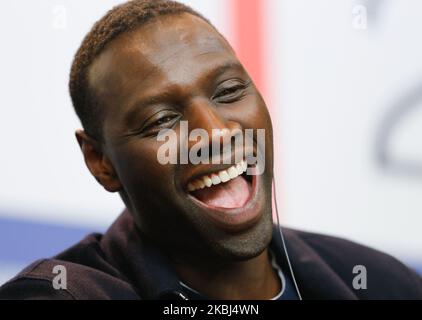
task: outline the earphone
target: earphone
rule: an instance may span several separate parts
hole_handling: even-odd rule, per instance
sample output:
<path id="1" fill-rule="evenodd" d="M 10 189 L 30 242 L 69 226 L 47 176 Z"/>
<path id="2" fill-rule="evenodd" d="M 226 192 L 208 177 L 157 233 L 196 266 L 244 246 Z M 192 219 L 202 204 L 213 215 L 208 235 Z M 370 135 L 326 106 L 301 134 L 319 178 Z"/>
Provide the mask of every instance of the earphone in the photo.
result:
<path id="1" fill-rule="evenodd" d="M 280 236 L 282 241 L 283 247 L 287 260 L 287 261 L 294 285 L 299 298 L 299 300 L 303 300 L 298 287 L 297 282 L 295 278 L 292 266 L 290 261 L 289 256 L 285 242 L 285 241 L 282 230 L 281 229 L 279 218 L 277 203 L 276 188 L 275 178 L 273 176 L 273 184 L 272 182 L 273 190 L 273 199 L 276 213 L 277 227 Z"/>

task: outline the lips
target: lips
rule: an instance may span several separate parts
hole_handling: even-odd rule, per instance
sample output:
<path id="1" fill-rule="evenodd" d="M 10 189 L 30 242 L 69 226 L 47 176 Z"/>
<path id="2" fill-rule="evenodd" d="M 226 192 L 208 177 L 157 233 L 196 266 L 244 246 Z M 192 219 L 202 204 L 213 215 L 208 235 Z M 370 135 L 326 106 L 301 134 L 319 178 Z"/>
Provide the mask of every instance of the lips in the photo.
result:
<path id="1" fill-rule="evenodd" d="M 190 181 L 187 186 L 188 196 L 194 203 L 202 209 L 208 217 L 221 227 L 232 230 L 234 229 L 239 230 L 250 226 L 260 217 L 261 207 L 258 197 L 258 177 L 254 175 L 246 176 L 247 163 L 243 160 L 242 161 L 226 169 L 213 172 L 202 175 Z"/>

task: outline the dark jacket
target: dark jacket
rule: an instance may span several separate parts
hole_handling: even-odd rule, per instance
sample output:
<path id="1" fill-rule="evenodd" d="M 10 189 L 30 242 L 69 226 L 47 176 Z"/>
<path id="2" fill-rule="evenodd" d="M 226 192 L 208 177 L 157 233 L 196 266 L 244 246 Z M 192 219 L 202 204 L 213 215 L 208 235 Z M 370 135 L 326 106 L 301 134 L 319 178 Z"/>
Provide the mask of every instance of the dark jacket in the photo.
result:
<path id="1" fill-rule="evenodd" d="M 51 259 L 42 259 L 33 263 L 0 288 L 0 299 L 184 299 L 183 291 L 176 275 L 166 258 L 150 244 L 141 239 L 129 214 L 125 211 L 104 235 L 98 234 L 91 234 L 77 244 Z M 283 233 L 292 268 L 303 299 L 422 299 L 422 278 L 391 256 L 355 243 L 334 237 L 304 232 L 283 228 Z M 275 229 L 271 245 L 272 250 L 279 260 L 283 271 L 289 270 L 279 230 Z M 367 268 L 367 289 L 354 290 L 353 285 L 353 267 L 360 264 Z M 52 281 L 57 274 L 52 272 L 55 265 L 66 266 L 67 288 L 58 290 L 53 288 Z"/>

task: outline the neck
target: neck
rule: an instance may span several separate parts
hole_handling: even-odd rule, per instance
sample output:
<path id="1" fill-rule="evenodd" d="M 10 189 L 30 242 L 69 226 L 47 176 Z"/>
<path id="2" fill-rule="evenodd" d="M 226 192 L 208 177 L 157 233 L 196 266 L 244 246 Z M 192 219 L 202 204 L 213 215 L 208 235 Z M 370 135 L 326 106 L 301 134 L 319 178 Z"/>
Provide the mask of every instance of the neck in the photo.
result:
<path id="1" fill-rule="evenodd" d="M 248 260 L 240 261 L 216 261 L 215 259 L 207 262 L 189 259 L 183 259 L 172 257 L 173 264 L 181 280 L 184 283 L 193 289 L 206 296 L 213 299 L 234 300 L 268 300 L 275 296 L 281 289 L 280 281 L 276 272 L 271 264 L 268 249 L 265 249 L 261 254 Z"/>

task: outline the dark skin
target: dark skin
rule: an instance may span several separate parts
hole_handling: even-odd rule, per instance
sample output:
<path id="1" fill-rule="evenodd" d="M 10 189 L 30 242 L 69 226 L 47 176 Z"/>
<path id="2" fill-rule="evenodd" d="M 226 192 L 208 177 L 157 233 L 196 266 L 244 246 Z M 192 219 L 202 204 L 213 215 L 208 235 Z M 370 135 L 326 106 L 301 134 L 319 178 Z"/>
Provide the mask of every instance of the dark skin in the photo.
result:
<path id="1" fill-rule="evenodd" d="M 87 166 L 94 177 L 107 191 L 119 193 L 131 213 L 142 236 L 154 242 L 169 258 L 182 281 L 208 297 L 219 299 L 269 299 L 280 291 L 280 282 L 270 262 L 267 248 L 272 235 L 271 200 L 271 187 L 273 172 L 272 130 L 271 121 L 264 101 L 228 43 L 217 31 L 200 18 L 186 13 L 161 17 L 114 39 L 96 59 L 89 69 L 89 83 L 105 114 L 101 139 L 91 137 L 81 130 L 75 132 Z M 205 210 L 187 198 L 186 184 L 194 175 L 226 168 L 230 165 L 200 164 L 173 164 L 161 165 L 157 160 L 157 151 L 161 144 L 156 138 L 158 131 L 167 128 L 173 129 L 179 134 L 179 123 L 182 119 L 188 121 L 189 129 L 204 128 L 212 138 L 212 129 L 229 129 L 222 132 L 230 135 L 233 129 L 265 129 L 265 173 L 257 177 L 256 218 L 239 226 L 231 227 L 214 223 Z"/>

